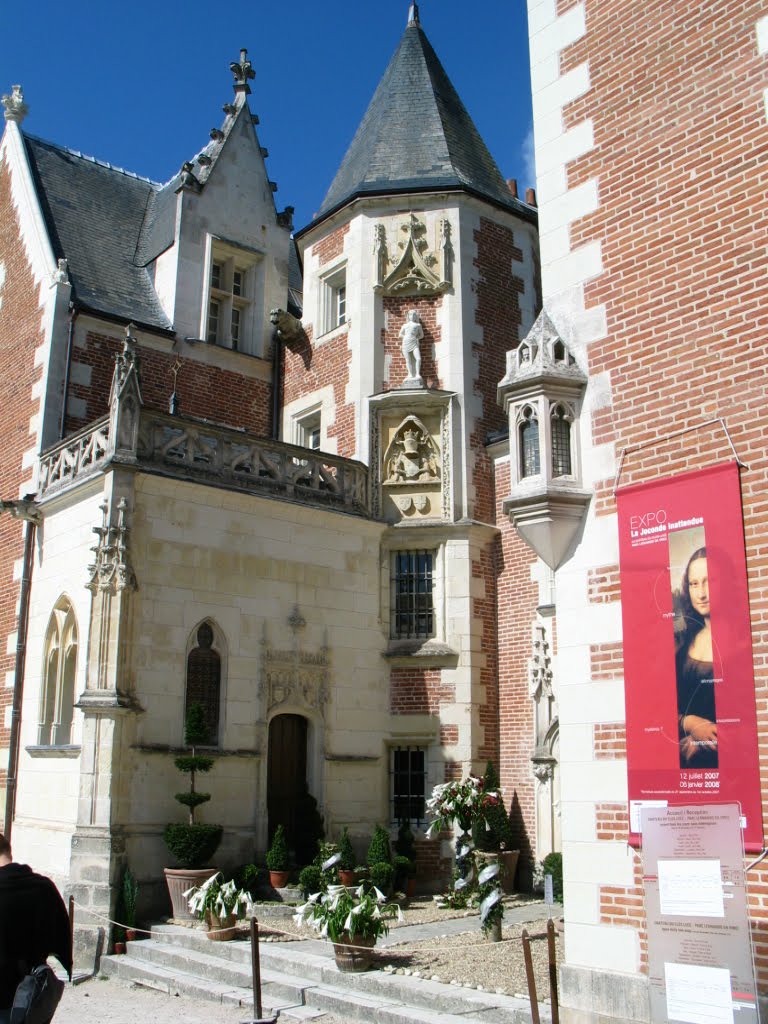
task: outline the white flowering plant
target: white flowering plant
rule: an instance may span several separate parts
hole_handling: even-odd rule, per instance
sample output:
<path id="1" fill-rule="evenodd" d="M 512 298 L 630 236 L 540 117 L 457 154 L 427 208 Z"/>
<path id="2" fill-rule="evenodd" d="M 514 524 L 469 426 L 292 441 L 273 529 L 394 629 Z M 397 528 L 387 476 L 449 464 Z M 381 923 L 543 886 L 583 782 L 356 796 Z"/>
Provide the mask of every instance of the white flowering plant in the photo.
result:
<path id="1" fill-rule="evenodd" d="M 389 927 L 387 922 L 392 919 L 403 920 L 399 905 L 387 903 L 382 892 L 375 887 L 365 888 L 362 884 L 354 890 L 342 885 L 329 885 L 327 892 L 313 893 L 306 903 L 298 907 L 293 919 L 300 926 L 307 926 L 334 942 L 341 942 L 354 936 L 376 939 L 388 933 Z"/>
<path id="2" fill-rule="evenodd" d="M 234 916 L 240 919 L 253 913 L 253 902 L 248 890 L 238 889 L 234 880 L 224 881 L 221 872 L 217 872 L 199 886 L 190 889 L 183 893 L 188 902 L 188 906 L 191 912 L 196 914 L 203 921 L 208 913 L 221 919 Z"/>
<path id="3" fill-rule="evenodd" d="M 498 793 L 494 791 L 485 791 L 483 778 L 470 775 L 466 779 L 453 781 L 435 786 L 430 797 L 426 802 L 427 810 L 434 816 L 426 834 L 430 836 L 449 829 L 456 823 L 462 832 L 468 833 L 479 820 L 485 821 L 485 810 L 498 800 Z"/>

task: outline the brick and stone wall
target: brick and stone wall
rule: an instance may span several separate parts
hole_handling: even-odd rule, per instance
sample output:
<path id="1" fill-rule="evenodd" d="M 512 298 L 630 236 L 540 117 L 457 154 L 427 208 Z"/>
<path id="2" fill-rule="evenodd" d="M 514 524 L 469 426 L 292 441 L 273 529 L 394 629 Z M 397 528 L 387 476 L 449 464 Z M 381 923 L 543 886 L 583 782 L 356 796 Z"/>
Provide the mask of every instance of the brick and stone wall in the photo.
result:
<path id="1" fill-rule="evenodd" d="M 5 370 L 0 381 L 0 499 L 16 499 L 25 481 L 29 483 L 28 491 L 35 489 L 25 456 L 36 444 L 30 425 L 40 410 L 35 390 L 41 379 L 41 367 L 36 360 L 36 352 L 43 341 L 42 304 L 39 285 L 33 273 L 22 237 L 17 209 L 13 197 L 9 165 L 4 157 L 0 162 L 0 320 L 0 355 Z M 3 805 L 9 738 L 10 714 L 13 692 L 19 588 L 19 563 L 23 553 L 23 524 L 3 513 L 0 517 L 0 681 L 0 809 Z"/>
<path id="2" fill-rule="evenodd" d="M 760 0 L 665 0 L 639 8 L 617 0 L 529 0 L 529 7 L 544 301 L 590 375 L 581 436 L 586 482 L 596 493 L 577 560 L 557 574 L 568 604 L 557 611 L 567 637 L 569 693 L 562 719 L 581 790 L 564 792 L 565 819 L 572 799 L 574 827 L 565 836 L 566 898 L 573 925 L 569 963 L 597 969 L 642 973 L 646 966 L 639 859 L 627 860 L 626 822 L 614 818 L 615 830 L 602 821 L 625 786 L 620 746 L 621 685 L 620 595 L 612 565 L 616 552 L 614 478 L 621 449 L 645 445 L 624 461 L 620 484 L 637 483 L 733 458 L 722 428 L 706 421 L 723 416 L 743 463 L 742 483 L 761 758 L 768 754 L 768 606 L 762 597 L 768 560 L 761 538 L 768 456 L 757 416 L 764 404 L 767 207 L 764 170 L 767 132 L 765 85 L 768 26 Z M 768 982 L 765 911 L 758 898 L 751 901 L 760 986 Z M 577 813 L 586 788 L 595 803 L 599 820 L 591 843 Z M 768 868 L 751 869 L 747 882 L 758 891 L 768 882 Z M 595 857 L 601 859 L 602 884 L 587 883 Z M 579 995 L 565 988 L 564 1003 L 577 1006 Z M 580 740 L 591 725 L 591 756 Z M 684 437 L 663 439 L 690 426 Z M 581 883 L 568 895 L 568 880 Z M 595 917 L 595 888 L 601 910 Z"/>
<path id="3" fill-rule="evenodd" d="M 219 424 L 243 429 L 258 436 L 266 436 L 269 430 L 271 413 L 271 386 L 263 377 L 201 361 L 194 357 L 139 344 L 139 371 L 142 397 L 145 407 L 167 412 L 174 387 L 174 367 L 176 392 L 181 414 L 206 419 Z M 87 329 L 74 345 L 68 399 L 67 432 L 77 430 L 107 413 L 110 389 L 117 354 L 122 348 L 123 339 L 115 328 L 105 325 L 102 331 Z M 227 353 L 221 357 L 229 362 L 244 361 L 244 370 L 263 365 L 263 361 Z"/>

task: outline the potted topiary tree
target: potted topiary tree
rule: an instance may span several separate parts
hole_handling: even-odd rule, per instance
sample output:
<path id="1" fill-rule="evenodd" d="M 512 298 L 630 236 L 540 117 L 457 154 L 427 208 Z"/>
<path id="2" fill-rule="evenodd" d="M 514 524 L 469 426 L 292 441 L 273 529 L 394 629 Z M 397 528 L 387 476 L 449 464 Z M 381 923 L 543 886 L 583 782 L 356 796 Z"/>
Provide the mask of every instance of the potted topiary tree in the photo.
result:
<path id="1" fill-rule="evenodd" d="M 272 843 L 266 855 L 266 862 L 270 875 L 270 884 L 276 889 L 285 887 L 288 881 L 290 861 L 288 848 L 283 825 L 279 824 L 273 837 Z"/>
<path id="2" fill-rule="evenodd" d="M 392 864 L 392 858 L 388 831 L 378 824 L 375 829 L 367 852 L 368 878 L 370 883 L 387 896 L 391 892 L 394 876 L 394 868 Z"/>
<path id="3" fill-rule="evenodd" d="M 407 821 L 403 821 L 399 827 L 397 840 L 395 842 L 395 856 L 394 860 L 395 878 L 395 890 L 405 892 L 408 897 L 415 895 L 416 856 L 414 835 Z"/>
<path id="4" fill-rule="evenodd" d="M 170 823 L 166 826 L 163 837 L 167 847 L 181 867 L 165 868 L 165 874 L 175 919 L 193 920 L 183 893 L 203 882 L 218 870 L 214 867 L 203 868 L 219 846 L 223 831 L 221 825 L 203 824 L 196 821 L 196 808 L 211 799 L 210 794 L 196 791 L 196 774 L 209 772 L 214 764 L 213 757 L 197 754 L 196 747 L 208 740 L 209 732 L 203 707 L 198 703 L 191 703 L 188 709 L 185 724 L 185 743 L 192 751 L 175 758 L 174 762 L 177 769 L 189 777 L 189 791 L 175 794 L 175 799 L 188 809 L 188 821 L 184 823 Z"/>
<path id="5" fill-rule="evenodd" d="M 338 875 L 340 884 L 347 886 L 354 886 L 356 882 L 356 860 L 354 851 L 347 827 L 345 825 L 340 837 L 338 847 L 339 858 L 338 863 Z"/>

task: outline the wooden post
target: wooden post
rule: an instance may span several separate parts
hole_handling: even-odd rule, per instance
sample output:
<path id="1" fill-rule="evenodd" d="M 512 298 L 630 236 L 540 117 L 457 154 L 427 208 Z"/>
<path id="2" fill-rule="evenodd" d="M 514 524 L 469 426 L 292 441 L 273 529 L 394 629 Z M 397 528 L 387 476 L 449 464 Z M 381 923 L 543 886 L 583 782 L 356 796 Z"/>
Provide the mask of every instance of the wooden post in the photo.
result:
<path id="1" fill-rule="evenodd" d="M 524 958 L 526 974 L 529 996 L 531 1004 L 531 1014 L 532 1024 L 540 1024 L 540 1019 L 537 994 L 530 945 L 530 937 L 527 929 L 523 929 L 521 937 L 523 946 Z"/>

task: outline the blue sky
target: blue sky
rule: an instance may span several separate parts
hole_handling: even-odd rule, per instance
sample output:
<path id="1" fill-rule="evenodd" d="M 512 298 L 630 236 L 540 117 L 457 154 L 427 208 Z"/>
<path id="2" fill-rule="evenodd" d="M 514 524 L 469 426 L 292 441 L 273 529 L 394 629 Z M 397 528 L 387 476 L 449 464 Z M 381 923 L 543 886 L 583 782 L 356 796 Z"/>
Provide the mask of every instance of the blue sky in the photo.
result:
<path id="1" fill-rule="evenodd" d="M 297 229 L 308 223 L 323 197 L 404 30 L 409 0 L 281 0 L 252 0 L 226 4 L 199 0 L 136 0 L 120 3 L 109 0 L 30 0 L 9 10 L 0 39 L 0 93 L 20 82 L 31 111 L 23 124 L 27 132 L 163 182 L 207 142 L 209 129 L 222 124 L 221 106 L 232 98 L 230 64 L 245 46 L 256 73 L 249 104 L 260 117 L 259 140 L 269 151 L 267 165 L 270 177 L 278 183 L 277 209 L 293 204 Z M 420 0 L 421 23 L 504 176 L 518 178 L 521 191 L 533 182 L 530 139 L 531 113 L 525 0 Z"/>

